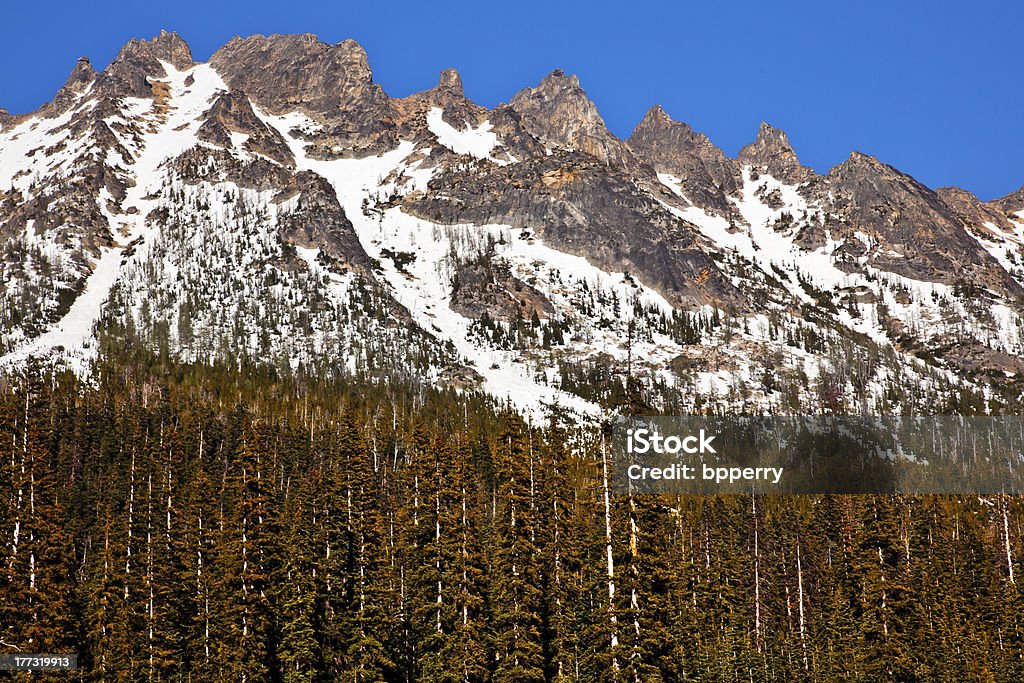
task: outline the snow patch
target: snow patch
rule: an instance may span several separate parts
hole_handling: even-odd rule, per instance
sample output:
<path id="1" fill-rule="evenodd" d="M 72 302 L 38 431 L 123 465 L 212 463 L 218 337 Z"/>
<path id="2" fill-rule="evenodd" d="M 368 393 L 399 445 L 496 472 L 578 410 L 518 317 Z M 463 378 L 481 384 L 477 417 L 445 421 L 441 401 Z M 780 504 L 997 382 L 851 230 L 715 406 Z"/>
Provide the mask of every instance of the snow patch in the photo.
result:
<path id="1" fill-rule="evenodd" d="M 457 154 L 472 156 L 479 159 L 489 158 L 491 153 L 497 144 L 497 135 L 491 131 L 492 127 L 490 121 L 485 121 L 476 129 L 468 126 L 463 130 L 458 130 L 443 120 L 443 109 L 434 106 L 427 114 L 428 129 L 433 133 L 441 144 Z"/>

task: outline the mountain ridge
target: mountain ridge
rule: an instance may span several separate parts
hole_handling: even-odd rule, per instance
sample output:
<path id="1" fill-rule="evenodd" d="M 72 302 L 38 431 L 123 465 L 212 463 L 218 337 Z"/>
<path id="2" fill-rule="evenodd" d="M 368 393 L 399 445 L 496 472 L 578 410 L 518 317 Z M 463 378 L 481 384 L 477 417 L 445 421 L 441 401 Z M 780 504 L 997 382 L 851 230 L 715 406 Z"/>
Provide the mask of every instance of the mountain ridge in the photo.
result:
<path id="1" fill-rule="evenodd" d="M 453 377 L 527 407 L 560 400 L 585 412 L 630 401 L 663 410 L 696 397 L 735 410 L 785 410 L 787 391 L 817 402 L 833 381 L 846 405 L 891 409 L 890 393 L 924 383 L 935 401 L 948 402 L 977 394 L 992 407 L 1019 400 L 1024 229 L 1016 195 L 985 204 L 957 187 L 935 191 L 877 159 L 857 152 L 824 175 L 802 165 L 784 132 L 762 123 L 754 141 L 730 159 L 708 138 L 654 105 L 625 141 L 610 132 L 576 76 L 557 70 L 490 110 L 467 99 L 456 70 L 443 70 L 435 87 L 393 99 L 374 80 L 367 53 L 352 39 L 329 46 L 311 34 L 235 37 L 200 64 L 180 36 L 165 31 L 150 41 L 131 40 L 101 74 L 81 59 L 53 101 L 33 113 L 0 119 L 0 243 L 4 278 L 0 311 L 0 367 L 46 351 L 86 363 L 107 337 L 135 340 L 190 360 L 237 355 L 266 363 L 358 373 L 405 372 L 429 382 Z M 868 376 L 852 372 L 843 352 L 867 359 Z M 786 381 L 767 380 L 785 367 Z"/>

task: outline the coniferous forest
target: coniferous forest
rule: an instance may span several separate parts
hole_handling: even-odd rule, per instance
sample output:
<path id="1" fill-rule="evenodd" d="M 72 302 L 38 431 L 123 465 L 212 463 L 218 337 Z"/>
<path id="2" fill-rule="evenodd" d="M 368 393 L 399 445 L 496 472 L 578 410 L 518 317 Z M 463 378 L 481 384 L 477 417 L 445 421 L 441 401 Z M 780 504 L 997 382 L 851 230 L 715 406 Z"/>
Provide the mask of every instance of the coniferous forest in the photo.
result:
<path id="1" fill-rule="evenodd" d="M 36 368 L 0 379 L 0 640 L 4 652 L 78 653 L 78 671 L 24 675 L 23 680 L 376 682 L 687 681 L 1024 681 L 1024 501 L 1010 497 L 767 496 L 650 498 L 610 496 L 600 430 L 568 423 L 554 411 L 544 424 L 532 424 L 484 398 L 377 382 L 277 377 L 265 372 L 119 362 L 100 366 L 90 382 Z"/>

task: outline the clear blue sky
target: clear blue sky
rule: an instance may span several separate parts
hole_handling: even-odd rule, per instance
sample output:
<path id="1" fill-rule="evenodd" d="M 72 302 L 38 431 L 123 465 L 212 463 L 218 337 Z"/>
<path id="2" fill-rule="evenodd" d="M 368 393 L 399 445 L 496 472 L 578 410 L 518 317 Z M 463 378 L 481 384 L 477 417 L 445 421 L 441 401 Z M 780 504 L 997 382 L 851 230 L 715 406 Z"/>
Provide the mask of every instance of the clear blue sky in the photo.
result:
<path id="1" fill-rule="evenodd" d="M 461 72 L 468 97 L 491 107 L 556 68 L 576 73 L 613 131 L 624 138 L 651 105 L 660 102 L 673 118 L 691 123 L 731 155 L 753 138 L 762 119 L 786 130 L 801 160 L 822 172 L 844 160 L 853 149 L 874 155 L 932 186 L 958 184 L 989 200 L 1024 185 L 1024 1 L 875 0 L 798 2 L 783 0 L 578 2 L 570 0 L 330 2 L 196 1 L 83 3 L 0 0 L 0 107 L 25 112 L 51 98 L 81 54 L 102 69 L 129 38 L 154 36 L 162 27 L 181 33 L 201 61 L 235 34 L 311 32 L 332 43 L 352 36 L 367 49 L 376 80 L 394 97 L 432 86 L 440 69 L 454 66 Z"/>

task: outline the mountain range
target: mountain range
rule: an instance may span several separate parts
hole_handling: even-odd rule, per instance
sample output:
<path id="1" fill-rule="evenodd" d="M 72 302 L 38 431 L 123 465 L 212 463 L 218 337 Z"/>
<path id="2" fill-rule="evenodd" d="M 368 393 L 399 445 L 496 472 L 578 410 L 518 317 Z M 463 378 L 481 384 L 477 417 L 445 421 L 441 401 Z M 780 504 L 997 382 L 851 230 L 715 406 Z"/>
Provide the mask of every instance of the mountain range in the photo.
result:
<path id="1" fill-rule="evenodd" d="M 873 157 L 856 152 L 824 176 L 801 164 L 785 133 L 765 123 L 735 159 L 655 105 L 625 141 L 612 135 L 576 77 L 557 70 L 491 110 L 466 99 L 458 72 L 446 69 L 433 89 L 395 99 L 374 82 L 367 55 L 353 39 L 329 46 L 310 34 L 235 38 L 199 64 L 182 37 L 165 31 L 151 40 L 131 40 L 102 73 L 82 57 L 52 101 L 32 113 L 0 116 L 0 373 L 42 356 L 86 374 L 97 355 L 136 346 L 189 363 L 267 364 L 288 372 L 348 374 L 370 381 L 392 378 L 487 393 L 530 413 L 554 403 L 584 415 L 604 410 L 853 413 L 1018 412 L 1024 367 L 1024 189 L 989 203 L 960 188 L 931 188 Z"/>

